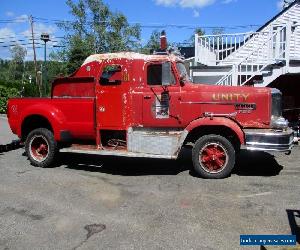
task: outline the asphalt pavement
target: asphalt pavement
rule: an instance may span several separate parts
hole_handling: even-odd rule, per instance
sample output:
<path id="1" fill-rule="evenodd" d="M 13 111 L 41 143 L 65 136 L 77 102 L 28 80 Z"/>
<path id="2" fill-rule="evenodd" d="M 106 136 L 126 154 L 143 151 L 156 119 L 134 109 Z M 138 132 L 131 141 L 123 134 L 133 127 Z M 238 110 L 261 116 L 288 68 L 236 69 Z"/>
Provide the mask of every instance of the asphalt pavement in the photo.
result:
<path id="1" fill-rule="evenodd" d="M 240 234 L 297 234 L 299 243 L 300 229 L 300 149 L 295 147 L 290 157 L 284 154 L 253 153 L 242 151 L 238 158 L 234 172 L 229 178 L 222 180 L 206 180 L 196 177 L 191 168 L 190 152 L 186 150 L 178 161 L 165 160 L 135 159 L 68 154 L 60 154 L 59 163 L 55 168 L 42 169 L 31 166 L 24 153 L 24 148 L 0 153 L 0 249 L 181 249 L 248 249 L 240 246 L 239 241 Z M 0 117 L 0 144 L 7 144 L 16 138 L 10 132 L 6 117 Z M 261 249 L 258 247 L 251 247 L 250 249 Z"/>

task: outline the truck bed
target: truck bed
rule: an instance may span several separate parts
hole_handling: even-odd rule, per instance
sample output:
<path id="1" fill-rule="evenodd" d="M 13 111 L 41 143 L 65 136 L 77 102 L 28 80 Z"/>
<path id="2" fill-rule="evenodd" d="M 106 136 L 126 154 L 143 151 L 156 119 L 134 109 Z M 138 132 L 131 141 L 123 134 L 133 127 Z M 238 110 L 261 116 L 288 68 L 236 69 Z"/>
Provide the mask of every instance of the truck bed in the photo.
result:
<path id="1" fill-rule="evenodd" d="M 84 139 L 86 140 L 95 139 L 95 130 L 94 126 L 95 116 L 95 97 L 59 97 L 55 98 L 15 98 L 9 99 L 8 106 L 8 115 L 11 131 L 21 137 L 22 124 L 23 124 L 25 118 L 28 119 L 33 116 L 40 116 L 45 118 L 50 122 L 54 132 L 60 133 L 64 130 L 75 139 Z M 56 134 L 55 137 L 60 138 L 60 134 Z"/>

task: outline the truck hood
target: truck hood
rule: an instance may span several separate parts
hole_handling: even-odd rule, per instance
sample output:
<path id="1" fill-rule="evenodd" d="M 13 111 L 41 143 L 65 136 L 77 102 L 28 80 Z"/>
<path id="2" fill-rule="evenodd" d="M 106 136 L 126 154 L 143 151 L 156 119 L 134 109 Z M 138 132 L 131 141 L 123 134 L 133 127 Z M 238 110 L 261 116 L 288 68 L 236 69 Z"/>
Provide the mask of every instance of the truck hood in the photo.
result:
<path id="1" fill-rule="evenodd" d="M 271 89 L 269 88 L 241 87 L 225 86 L 191 83 L 186 83 L 182 89 L 182 102 L 197 106 L 196 110 L 201 110 L 202 115 L 208 113 L 218 115 L 222 114 L 227 115 L 238 122 L 243 127 L 267 128 L 270 124 L 271 110 Z"/>

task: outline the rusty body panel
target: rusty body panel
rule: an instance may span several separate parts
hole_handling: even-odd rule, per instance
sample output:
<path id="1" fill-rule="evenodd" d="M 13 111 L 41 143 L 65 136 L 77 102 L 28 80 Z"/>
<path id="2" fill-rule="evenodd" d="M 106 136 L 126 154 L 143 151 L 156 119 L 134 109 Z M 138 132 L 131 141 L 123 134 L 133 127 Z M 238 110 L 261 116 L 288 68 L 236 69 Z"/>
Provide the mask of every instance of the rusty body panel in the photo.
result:
<path id="1" fill-rule="evenodd" d="M 193 84 L 188 84 L 182 89 L 181 96 L 181 109 L 184 110 L 190 109 L 190 112 L 182 112 L 183 117 L 182 118 L 183 121 L 191 121 L 202 116 L 206 112 L 218 114 L 230 114 L 235 112 L 238 114 L 233 118 L 239 126 L 244 128 L 248 128 L 252 127 L 257 128 L 267 128 L 270 124 L 270 115 L 271 111 L 270 108 L 271 98 L 270 89 L 266 88 L 240 87 L 222 86 L 222 87 L 213 85 Z M 255 109 L 246 109 L 248 110 L 238 109 L 237 105 L 248 104 L 255 104 Z"/>

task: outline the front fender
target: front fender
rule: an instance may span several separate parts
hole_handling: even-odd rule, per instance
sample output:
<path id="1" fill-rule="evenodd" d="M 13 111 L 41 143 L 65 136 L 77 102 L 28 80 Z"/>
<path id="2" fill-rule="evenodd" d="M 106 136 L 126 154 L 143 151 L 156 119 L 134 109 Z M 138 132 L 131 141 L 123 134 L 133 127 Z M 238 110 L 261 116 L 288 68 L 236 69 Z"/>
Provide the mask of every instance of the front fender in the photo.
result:
<path id="1" fill-rule="evenodd" d="M 186 130 L 189 132 L 193 130 L 195 128 L 203 126 L 224 126 L 232 130 L 237 136 L 241 144 L 241 145 L 245 144 L 245 136 L 243 131 L 239 125 L 234 121 L 228 118 L 224 117 L 213 117 L 212 119 L 209 117 L 202 117 L 204 118 L 199 118 L 193 121 L 187 126 L 185 130 Z"/>
<path id="2" fill-rule="evenodd" d="M 47 119 L 51 125 L 52 129 L 53 127 L 54 136 L 56 140 L 60 140 L 60 131 L 63 130 L 63 125 L 66 124 L 66 118 L 62 111 L 56 107 L 52 105 L 46 104 L 34 104 L 24 109 L 20 117 L 20 125 L 18 129 L 18 135 L 21 136 L 21 133 L 22 125 L 25 119 L 30 116 L 34 115 L 38 115 L 43 117 Z"/>

